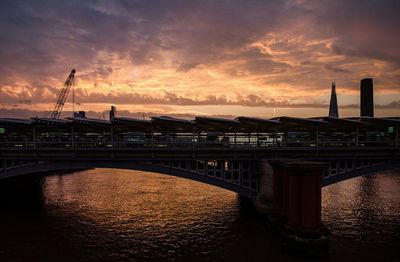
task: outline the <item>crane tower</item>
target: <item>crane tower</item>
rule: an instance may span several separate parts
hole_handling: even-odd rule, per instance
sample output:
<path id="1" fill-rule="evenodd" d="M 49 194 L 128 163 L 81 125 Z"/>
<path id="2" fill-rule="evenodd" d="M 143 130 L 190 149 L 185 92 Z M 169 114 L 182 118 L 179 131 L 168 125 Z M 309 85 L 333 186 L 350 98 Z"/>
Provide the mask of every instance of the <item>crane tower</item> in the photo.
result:
<path id="1" fill-rule="evenodd" d="M 56 103 L 52 112 L 51 117 L 51 118 L 56 119 L 58 119 L 60 115 L 70 89 L 73 86 L 74 82 L 74 76 L 76 71 L 77 70 L 73 69 L 67 78 L 61 91 L 59 95 Z"/>

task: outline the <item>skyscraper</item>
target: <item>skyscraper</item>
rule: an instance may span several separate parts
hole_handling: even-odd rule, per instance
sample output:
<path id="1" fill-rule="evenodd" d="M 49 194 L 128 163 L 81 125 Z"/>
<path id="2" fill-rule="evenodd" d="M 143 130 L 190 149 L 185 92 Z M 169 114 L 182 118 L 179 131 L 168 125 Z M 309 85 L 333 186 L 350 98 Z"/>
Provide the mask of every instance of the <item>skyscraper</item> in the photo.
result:
<path id="1" fill-rule="evenodd" d="M 332 117 L 339 118 L 338 106 L 337 101 L 336 89 L 336 85 L 335 82 L 332 82 L 331 96 L 330 101 L 329 113 L 329 117 Z"/>
<path id="2" fill-rule="evenodd" d="M 363 117 L 374 117 L 374 110 L 373 89 L 373 79 L 371 78 L 366 78 L 361 80 L 360 91 L 360 116 Z"/>

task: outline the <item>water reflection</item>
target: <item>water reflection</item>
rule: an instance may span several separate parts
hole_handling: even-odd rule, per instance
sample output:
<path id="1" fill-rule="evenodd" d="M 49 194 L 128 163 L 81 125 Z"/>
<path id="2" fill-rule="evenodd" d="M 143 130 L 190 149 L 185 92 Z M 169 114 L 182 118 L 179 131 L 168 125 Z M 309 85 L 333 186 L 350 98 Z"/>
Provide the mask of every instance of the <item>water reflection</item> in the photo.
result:
<path id="1" fill-rule="evenodd" d="M 3 185 L 2 198 L 2 214 L 0 218 L 0 230 L 3 236 L 0 240 L 0 261 L 43 261 L 166 261 L 170 260 L 193 261 L 295 261 L 280 252 L 280 237 L 268 234 L 264 218 L 252 211 L 232 192 L 193 181 L 156 174 L 134 171 L 95 169 L 64 175 L 52 175 L 41 179 L 19 180 Z M 400 174 L 388 173 L 343 182 L 323 189 L 323 220 L 332 232 L 332 252 L 325 260 L 335 261 L 339 258 L 352 260 L 400 257 Z"/>
<path id="2" fill-rule="evenodd" d="M 44 193 L 46 204 L 51 216 L 63 219 L 73 219 L 90 231 L 82 240 L 90 251 L 91 247 L 102 246 L 102 251 L 94 248 L 93 252 L 106 257 L 116 248 L 120 251 L 118 258 L 125 256 L 131 257 L 150 258 L 155 256 L 161 259 L 172 259 L 176 256 L 184 256 L 208 254 L 211 245 L 221 245 L 221 240 L 226 241 L 230 227 L 238 216 L 238 201 L 235 194 L 202 184 L 194 183 L 187 180 L 177 179 L 157 174 L 148 174 L 141 172 L 129 172 L 118 170 L 89 170 L 77 175 L 46 178 Z M 64 230 L 77 236 L 80 232 L 74 232 L 76 225 L 71 226 L 67 221 L 61 221 L 60 227 L 66 227 Z"/>
<path id="3" fill-rule="evenodd" d="M 400 178 L 399 173 L 384 173 L 351 180 L 336 184 L 323 189 L 323 220 L 329 226 L 332 231 L 333 235 L 342 239 L 350 239 L 360 241 L 368 244 L 380 242 L 385 243 L 392 239 L 400 238 Z"/>

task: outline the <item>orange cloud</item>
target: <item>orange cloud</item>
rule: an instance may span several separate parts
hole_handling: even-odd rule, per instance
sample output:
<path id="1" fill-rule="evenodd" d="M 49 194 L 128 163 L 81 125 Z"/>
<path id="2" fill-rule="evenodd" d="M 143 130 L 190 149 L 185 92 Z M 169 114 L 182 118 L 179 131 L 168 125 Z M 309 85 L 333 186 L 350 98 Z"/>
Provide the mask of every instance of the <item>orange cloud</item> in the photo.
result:
<path id="1" fill-rule="evenodd" d="M 265 114 L 272 108 L 296 108 L 295 113 L 302 111 L 305 116 L 311 111 L 302 108 L 325 108 L 328 102 L 331 80 L 337 81 L 340 107 L 353 110 L 358 104 L 359 79 L 368 76 L 374 77 L 378 108 L 396 109 L 400 100 L 400 53 L 396 47 L 400 43 L 396 7 L 390 1 L 363 6 L 355 5 L 346 1 L 326 1 L 325 5 L 312 1 L 263 1 L 255 3 L 240 0 L 217 4 L 213 1 L 205 1 L 201 4 L 172 1 L 167 4 L 150 4 L 144 0 L 130 3 L 114 2 L 81 3 L 74 7 L 64 3 L 45 5 L 26 3 L 25 7 L 14 3 L 4 4 L 9 12 L 0 18 L 0 28 L 7 37 L 0 46 L 0 62 L 5 66 L 0 69 L 0 108 L 18 108 L 44 111 L 52 108 L 67 73 L 73 68 L 77 69 L 75 90 L 78 109 L 103 111 L 111 104 L 130 110 L 154 111 L 166 113 L 189 112 L 209 114 L 211 107 L 219 113 L 231 114 L 236 110 L 254 114 L 258 112 Z M 364 18 L 361 13 L 373 14 Z"/>

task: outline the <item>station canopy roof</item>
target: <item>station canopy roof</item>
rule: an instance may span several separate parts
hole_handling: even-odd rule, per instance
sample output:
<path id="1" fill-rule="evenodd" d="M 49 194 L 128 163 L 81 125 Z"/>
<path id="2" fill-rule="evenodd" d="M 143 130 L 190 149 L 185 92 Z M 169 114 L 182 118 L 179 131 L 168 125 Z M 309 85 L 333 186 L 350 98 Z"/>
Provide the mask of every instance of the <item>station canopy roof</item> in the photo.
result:
<path id="1" fill-rule="evenodd" d="M 387 120 L 391 122 L 395 125 L 400 125 L 400 117 L 386 117 L 381 119 Z"/>
<path id="2" fill-rule="evenodd" d="M 280 117 L 272 118 L 272 120 L 276 120 L 285 125 L 283 126 L 286 127 L 291 127 L 295 126 L 308 128 L 306 127 L 312 127 L 323 126 L 328 124 L 328 122 L 324 120 L 307 118 L 300 118 L 292 117 L 282 116 Z"/>
<path id="3" fill-rule="evenodd" d="M 112 121 L 113 123 L 117 124 L 134 125 L 140 124 L 145 125 L 151 125 L 152 121 L 151 120 L 139 119 L 135 118 L 121 117 L 114 117 Z"/>
<path id="4" fill-rule="evenodd" d="M 235 119 L 231 119 L 201 116 L 196 117 L 194 120 L 181 119 L 167 116 L 155 116 L 148 120 L 124 117 L 114 117 L 111 121 L 100 119 L 80 117 L 69 117 L 65 119 L 58 119 L 34 117 L 30 119 L 8 118 L 0 118 L 0 125 L 7 126 L 21 126 L 38 125 L 59 126 L 72 124 L 84 126 L 107 126 L 114 125 L 117 127 L 133 129 L 148 132 L 152 130 L 179 132 L 191 132 L 195 129 L 206 132 L 210 131 L 229 132 L 255 132 L 270 131 L 275 129 L 282 130 L 289 130 L 299 128 L 312 128 L 319 127 L 324 129 L 362 126 L 369 127 L 383 127 L 400 126 L 400 117 L 355 117 L 345 118 L 323 117 L 301 118 L 283 116 L 270 119 L 240 116 Z"/>
<path id="5" fill-rule="evenodd" d="M 32 120 L 28 119 L 9 118 L 0 118 L 0 124 L 3 125 L 28 125 L 32 124 Z"/>
<path id="6" fill-rule="evenodd" d="M 219 118 L 209 117 L 200 116 L 195 118 L 195 121 L 197 126 L 200 130 L 211 131 L 225 131 L 232 130 L 240 124 L 241 123 L 237 120 L 227 119 L 223 118 Z"/>
<path id="7" fill-rule="evenodd" d="M 121 125 L 133 126 L 137 126 L 144 127 L 144 126 L 151 127 L 151 125 L 152 121 L 150 120 L 140 119 L 124 117 L 114 117 L 111 122 L 114 124 Z"/>
<path id="8" fill-rule="evenodd" d="M 326 116 L 324 117 L 313 117 L 309 119 L 321 120 L 326 122 L 332 127 L 351 127 L 358 126 L 366 124 L 356 119 L 343 118 L 339 118 Z"/>
<path id="9" fill-rule="evenodd" d="M 43 118 L 33 117 L 35 118 L 30 118 L 32 119 L 34 124 L 52 125 L 65 125 L 71 122 L 70 120 L 64 119 L 59 119 L 47 118 Z"/>
<path id="10" fill-rule="evenodd" d="M 99 126 L 110 125 L 111 123 L 110 121 L 106 120 L 90 118 L 82 117 L 68 117 L 67 119 L 72 121 L 73 123 L 81 125 L 94 126 Z"/>
<path id="11" fill-rule="evenodd" d="M 269 131 L 274 128 L 282 124 L 279 121 L 275 120 L 261 118 L 251 117 L 240 116 L 235 119 L 240 122 L 239 128 L 236 128 L 240 131 Z"/>
<path id="12" fill-rule="evenodd" d="M 159 116 L 157 117 L 152 117 L 151 116 L 153 125 L 156 130 L 159 128 L 167 130 L 180 131 L 188 131 L 192 132 L 194 127 L 195 127 L 195 122 L 191 120 L 190 120 L 175 118 L 167 116 Z"/>
<path id="13" fill-rule="evenodd" d="M 391 119 L 400 120 L 400 117 L 383 117 L 383 119 Z"/>
<path id="14" fill-rule="evenodd" d="M 355 118 L 348 118 L 350 119 L 354 119 L 362 122 L 368 124 L 379 127 L 385 126 L 383 127 L 392 126 L 399 126 L 400 124 L 400 119 L 392 118 L 386 118 L 368 117 L 359 117 Z"/>

